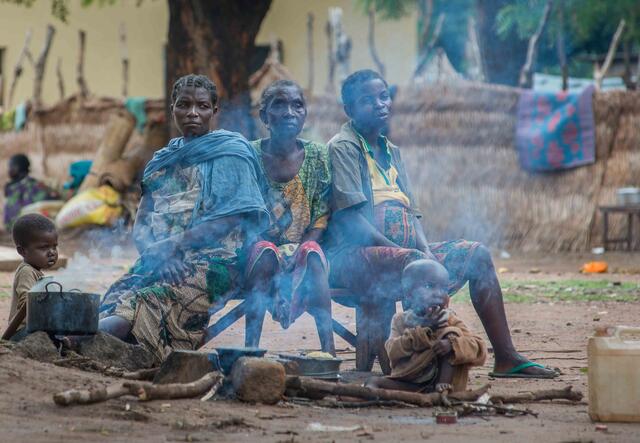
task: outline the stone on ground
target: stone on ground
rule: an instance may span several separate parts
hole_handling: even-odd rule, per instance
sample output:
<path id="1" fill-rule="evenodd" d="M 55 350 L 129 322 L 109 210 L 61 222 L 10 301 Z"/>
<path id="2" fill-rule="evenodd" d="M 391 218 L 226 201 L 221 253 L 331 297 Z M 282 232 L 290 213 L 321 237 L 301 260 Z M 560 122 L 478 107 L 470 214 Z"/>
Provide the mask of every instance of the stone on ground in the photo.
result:
<path id="1" fill-rule="evenodd" d="M 186 350 L 173 350 L 162 364 L 159 371 L 155 376 L 153 382 L 157 384 L 176 383 L 188 383 L 199 379 L 208 373 L 213 371 L 218 370 L 217 356 L 216 352 L 210 353 Z"/>
<path id="2" fill-rule="evenodd" d="M 234 363 L 231 373 L 231 378 L 237 398 L 243 401 L 270 404 L 276 404 L 282 397 L 285 390 L 285 370 L 282 364 L 274 361 L 263 358 L 247 357 L 242 357 Z"/>
<path id="3" fill-rule="evenodd" d="M 47 333 L 42 331 L 38 331 L 28 335 L 14 346 L 14 351 L 24 357 L 46 362 L 51 362 L 59 358 L 60 358 L 59 354 L 54 344 Z"/>
<path id="4" fill-rule="evenodd" d="M 80 341 L 78 353 L 97 361 L 107 366 L 122 368 L 132 371 L 153 367 L 154 362 L 154 358 L 152 354 L 142 346 L 127 343 L 109 334 L 99 331 L 93 336 Z"/>

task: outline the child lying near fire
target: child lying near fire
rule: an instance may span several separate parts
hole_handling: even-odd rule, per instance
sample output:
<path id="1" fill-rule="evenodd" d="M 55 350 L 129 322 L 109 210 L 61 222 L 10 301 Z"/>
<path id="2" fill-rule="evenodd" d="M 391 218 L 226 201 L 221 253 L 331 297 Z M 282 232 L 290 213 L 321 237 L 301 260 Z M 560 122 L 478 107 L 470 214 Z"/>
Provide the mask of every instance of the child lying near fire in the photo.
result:
<path id="1" fill-rule="evenodd" d="M 26 304 L 27 294 L 37 281 L 41 280 L 44 276 L 42 270 L 51 268 L 58 260 L 57 244 L 58 236 L 54 223 L 44 216 L 37 214 L 28 214 L 18 218 L 13 226 L 12 235 L 18 253 L 22 256 L 24 260 L 15 271 L 9 321 L 9 325 L 3 334 L 2 339 L 17 341 L 27 336 L 26 327 Z"/>
<path id="2" fill-rule="evenodd" d="M 419 260 L 411 263 L 403 270 L 402 285 L 407 309 L 393 317 L 390 336 L 385 345 L 392 369 L 391 374 L 385 377 L 373 377 L 367 381 L 366 386 L 390 389 L 420 392 L 447 391 L 457 392 L 466 389 L 470 366 L 482 365 L 486 358 L 487 350 L 483 339 L 475 334 L 448 308 L 449 298 L 447 291 L 449 276 L 445 268 L 434 260 Z"/>

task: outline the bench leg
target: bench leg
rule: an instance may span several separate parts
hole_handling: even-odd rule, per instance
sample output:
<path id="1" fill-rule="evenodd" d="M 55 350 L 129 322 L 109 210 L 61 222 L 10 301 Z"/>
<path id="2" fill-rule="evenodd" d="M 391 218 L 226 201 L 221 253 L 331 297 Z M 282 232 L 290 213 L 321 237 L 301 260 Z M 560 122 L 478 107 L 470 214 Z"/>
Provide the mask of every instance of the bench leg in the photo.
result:
<path id="1" fill-rule="evenodd" d="M 382 372 L 386 375 L 390 374 L 391 370 L 391 366 L 384 345 L 389 336 L 392 318 L 396 310 L 394 301 L 386 300 L 378 305 L 376 334 L 374 343 L 375 349 Z"/>
<path id="2" fill-rule="evenodd" d="M 604 211 L 606 212 L 603 212 L 603 224 L 602 241 L 604 249 L 607 250 L 608 248 L 608 212 Z"/>
<path id="3" fill-rule="evenodd" d="M 628 216 L 627 231 L 627 250 L 630 251 L 632 250 L 633 226 L 633 214 L 629 212 Z"/>
<path id="4" fill-rule="evenodd" d="M 371 340 L 375 326 L 373 317 L 371 314 L 371 305 L 364 305 L 356 307 L 356 329 L 357 333 L 356 340 L 356 371 L 371 372 L 375 358 L 375 352 Z"/>
<path id="5" fill-rule="evenodd" d="M 245 316 L 245 347 L 259 347 L 259 344 L 261 336 L 266 309 L 263 298 L 259 296 L 250 296 L 244 301 L 247 305 Z"/>

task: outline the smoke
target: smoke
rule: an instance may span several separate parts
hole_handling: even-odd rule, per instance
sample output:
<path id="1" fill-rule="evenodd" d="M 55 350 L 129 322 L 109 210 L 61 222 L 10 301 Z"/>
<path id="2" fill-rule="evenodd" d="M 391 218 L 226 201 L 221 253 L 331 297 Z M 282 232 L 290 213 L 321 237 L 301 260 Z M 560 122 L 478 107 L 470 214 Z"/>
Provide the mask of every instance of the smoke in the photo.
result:
<path id="1" fill-rule="evenodd" d="M 110 285 L 126 271 L 135 259 L 137 254 L 132 250 L 125 237 L 120 229 L 91 229 L 83 232 L 71 240 L 74 244 L 75 251 L 68 261 L 66 266 L 54 273 L 54 279 L 60 283 L 65 291 L 77 289 L 83 292 L 91 292 L 104 294 Z"/>

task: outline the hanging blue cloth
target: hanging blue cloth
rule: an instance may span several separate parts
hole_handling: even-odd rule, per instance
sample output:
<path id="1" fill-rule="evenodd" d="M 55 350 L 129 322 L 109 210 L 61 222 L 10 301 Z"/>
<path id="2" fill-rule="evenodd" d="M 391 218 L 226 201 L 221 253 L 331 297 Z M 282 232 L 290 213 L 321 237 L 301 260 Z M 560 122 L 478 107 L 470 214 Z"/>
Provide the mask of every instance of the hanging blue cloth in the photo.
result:
<path id="1" fill-rule="evenodd" d="M 23 129 L 26 123 L 27 119 L 27 108 L 26 103 L 22 102 L 16 106 L 14 120 L 14 127 L 15 131 L 19 131 Z"/>
<path id="2" fill-rule="evenodd" d="M 92 164 L 92 160 L 81 160 L 72 163 L 69 167 L 69 176 L 72 178 L 62 186 L 65 189 L 78 189 L 89 172 L 91 168 Z"/>
<path id="3" fill-rule="evenodd" d="M 127 97 L 125 101 L 125 108 L 135 117 L 136 121 L 136 128 L 139 132 L 143 132 L 145 126 L 147 121 L 147 117 L 145 107 L 147 99 L 146 97 Z"/>

